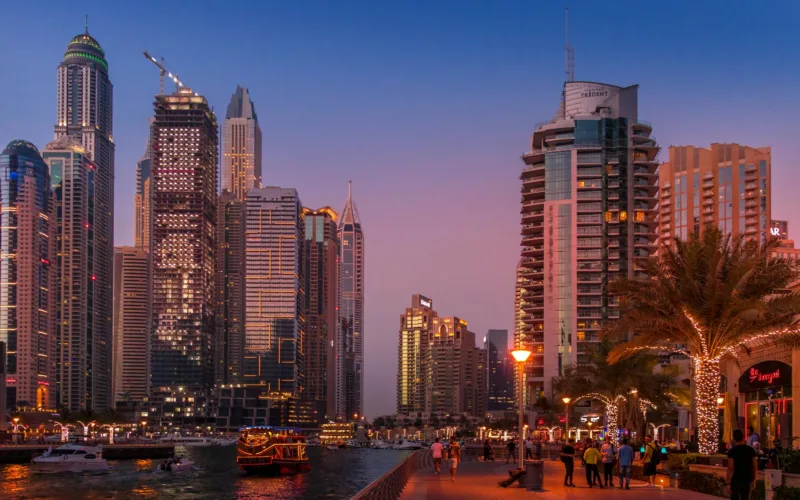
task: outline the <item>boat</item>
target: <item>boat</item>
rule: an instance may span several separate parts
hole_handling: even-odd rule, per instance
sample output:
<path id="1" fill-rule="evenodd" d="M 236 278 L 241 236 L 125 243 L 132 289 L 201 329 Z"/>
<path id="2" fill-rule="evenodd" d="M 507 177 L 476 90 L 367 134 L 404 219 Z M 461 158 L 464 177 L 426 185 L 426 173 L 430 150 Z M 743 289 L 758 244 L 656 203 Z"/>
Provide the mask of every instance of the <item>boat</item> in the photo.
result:
<path id="1" fill-rule="evenodd" d="M 416 450 L 423 449 L 423 445 L 419 443 L 403 440 L 401 440 L 391 446 L 391 449 L 398 450 Z"/>
<path id="2" fill-rule="evenodd" d="M 77 443 L 69 443 L 54 449 L 50 448 L 43 454 L 32 459 L 35 471 L 40 472 L 108 472 L 109 468 L 108 462 L 102 458 L 102 449 L 98 447 L 84 445 Z"/>
<path id="3" fill-rule="evenodd" d="M 183 436 L 175 434 L 177 435 L 168 435 L 158 440 L 161 442 L 168 443 L 172 443 L 176 445 L 181 445 L 187 448 L 203 447 L 216 446 L 221 444 L 219 440 L 207 437 L 189 436 Z"/>
<path id="4" fill-rule="evenodd" d="M 171 458 L 161 464 L 159 464 L 157 470 L 165 472 L 181 472 L 194 469 L 195 462 L 185 457 L 177 457 L 175 458 Z"/>
<path id="5" fill-rule="evenodd" d="M 308 472 L 310 467 L 306 453 L 306 445 L 305 438 L 296 433 L 294 429 L 265 426 L 245 427 L 240 430 L 237 446 L 237 465 L 244 471 L 250 474 L 279 475 L 288 475 Z"/>
<path id="6" fill-rule="evenodd" d="M 371 447 L 374 449 L 389 449 L 389 445 L 385 442 L 381 440 L 376 440 L 371 443 Z"/>
<path id="7" fill-rule="evenodd" d="M 345 441 L 345 447 L 348 448 L 360 448 L 363 446 L 356 440 L 352 439 Z"/>
<path id="8" fill-rule="evenodd" d="M 212 440 L 212 445 L 215 446 L 231 446 L 237 443 L 237 439 L 219 438 Z"/>
<path id="9" fill-rule="evenodd" d="M 325 447 L 329 450 L 337 450 L 340 448 L 336 445 L 330 444 Z"/>

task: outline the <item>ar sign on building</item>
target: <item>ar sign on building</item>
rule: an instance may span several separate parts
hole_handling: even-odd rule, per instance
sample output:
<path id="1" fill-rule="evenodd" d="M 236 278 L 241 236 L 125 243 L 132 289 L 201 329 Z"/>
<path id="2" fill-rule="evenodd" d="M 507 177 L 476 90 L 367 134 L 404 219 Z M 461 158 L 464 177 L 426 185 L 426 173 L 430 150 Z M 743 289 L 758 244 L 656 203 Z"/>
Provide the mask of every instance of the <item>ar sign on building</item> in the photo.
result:
<path id="1" fill-rule="evenodd" d="M 779 227 L 771 227 L 770 230 L 771 235 L 774 236 L 779 236 L 781 235 L 781 231 Z"/>

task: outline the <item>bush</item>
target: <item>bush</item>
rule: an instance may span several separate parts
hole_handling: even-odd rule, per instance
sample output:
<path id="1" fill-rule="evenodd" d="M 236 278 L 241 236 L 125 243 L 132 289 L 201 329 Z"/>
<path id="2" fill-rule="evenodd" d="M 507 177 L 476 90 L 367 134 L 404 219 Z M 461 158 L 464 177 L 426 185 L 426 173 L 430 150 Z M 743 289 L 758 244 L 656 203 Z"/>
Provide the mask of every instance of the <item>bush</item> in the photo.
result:
<path id="1" fill-rule="evenodd" d="M 765 500 L 765 488 L 763 480 L 757 480 L 756 482 L 755 489 L 751 491 L 750 498 L 749 500 Z"/>
<path id="2" fill-rule="evenodd" d="M 778 462 L 782 471 L 786 473 L 791 473 L 796 474 L 800 473 L 800 449 L 794 449 L 790 448 L 788 449 L 784 449 L 779 452 L 778 458 Z"/>
<path id="3" fill-rule="evenodd" d="M 692 491 L 723 497 L 727 497 L 724 480 L 716 475 L 712 474 L 686 470 L 682 472 L 679 479 L 679 488 Z"/>
<path id="4" fill-rule="evenodd" d="M 797 488 L 785 486 L 780 486 L 773 489 L 774 493 L 774 500 L 800 500 L 800 488 Z"/>
<path id="5" fill-rule="evenodd" d="M 688 470 L 690 464 L 697 464 L 697 458 L 702 455 L 698 453 L 685 453 L 683 454 L 669 454 L 667 466 L 669 470 Z"/>

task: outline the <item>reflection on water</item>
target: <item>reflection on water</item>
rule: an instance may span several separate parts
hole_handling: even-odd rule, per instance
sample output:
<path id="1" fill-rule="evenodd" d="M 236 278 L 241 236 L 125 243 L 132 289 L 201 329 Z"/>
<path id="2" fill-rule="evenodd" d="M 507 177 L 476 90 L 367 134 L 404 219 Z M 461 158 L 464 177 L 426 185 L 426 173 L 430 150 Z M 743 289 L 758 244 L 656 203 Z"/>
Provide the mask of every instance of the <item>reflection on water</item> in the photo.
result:
<path id="1" fill-rule="evenodd" d="M 307 448 L 312 470 L 307 474 L 275 478 L 246 476 L 235 465 L 236 448 L 231 446 L 223 448 L 196 448 L 186 452 L 196 463 L 198 470 L 182 473 L 152 472 L 159 460 L 110 461 L 112 472 L 106 475 L 50 474 L 34 474 L 28 464 L 0 465 L 0 498 L 37 499 L 112 499 L 147 498 L 192 500 L 217 499 L 243 500 L 268 498 L 339 499 L 349 498 L 405 458 L 410 452 L 388 450 Z"/>

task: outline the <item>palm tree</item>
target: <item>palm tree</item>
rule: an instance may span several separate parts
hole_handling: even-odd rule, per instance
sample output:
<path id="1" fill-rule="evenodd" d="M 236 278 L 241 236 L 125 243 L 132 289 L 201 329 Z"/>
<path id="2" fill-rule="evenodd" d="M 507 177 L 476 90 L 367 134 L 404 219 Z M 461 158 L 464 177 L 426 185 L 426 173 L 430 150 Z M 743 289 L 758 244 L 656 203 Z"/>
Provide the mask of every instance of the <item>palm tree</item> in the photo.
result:
<path id="1" fill-rule="evenodd" d="M 686 241 L 677 239 L 674 247 L 662 247 L 660 257 L 651 259 L 644 266 L 650 279 L 622 279 L 612 283 L 610 291 L 618 297 L 622 310 L 622 318 L 606 326 L 606 335 L 628 335 L 629 331 L 638 333 L 632 339 L 612 349 L 608 357 L 610 363 L 615 364 L 645 349 L 688 355 L 693 360 L 693 379 L 696 387 L 694 402 L 698 418 L 698 441 L 700 452 L 708 454 L 717 451 L 718 427 L 716 402 L 720 385 L 720 362 L 723 357 L 736 358 L 739 347 L 746 349 L 754 343 L 775 340 L 796 341 L 798 336 L 798 313 L 800 309 L 800 294 L 787 292 L 787 288 L 796 280 L 799 267 L 792 260 L 771 256 L 779 241 L 772 239 L 761 243 L 747 242 L 740 236 L 725 236 L 715 227 L 709 226 L 700 234 L 692 233 Z"/>

